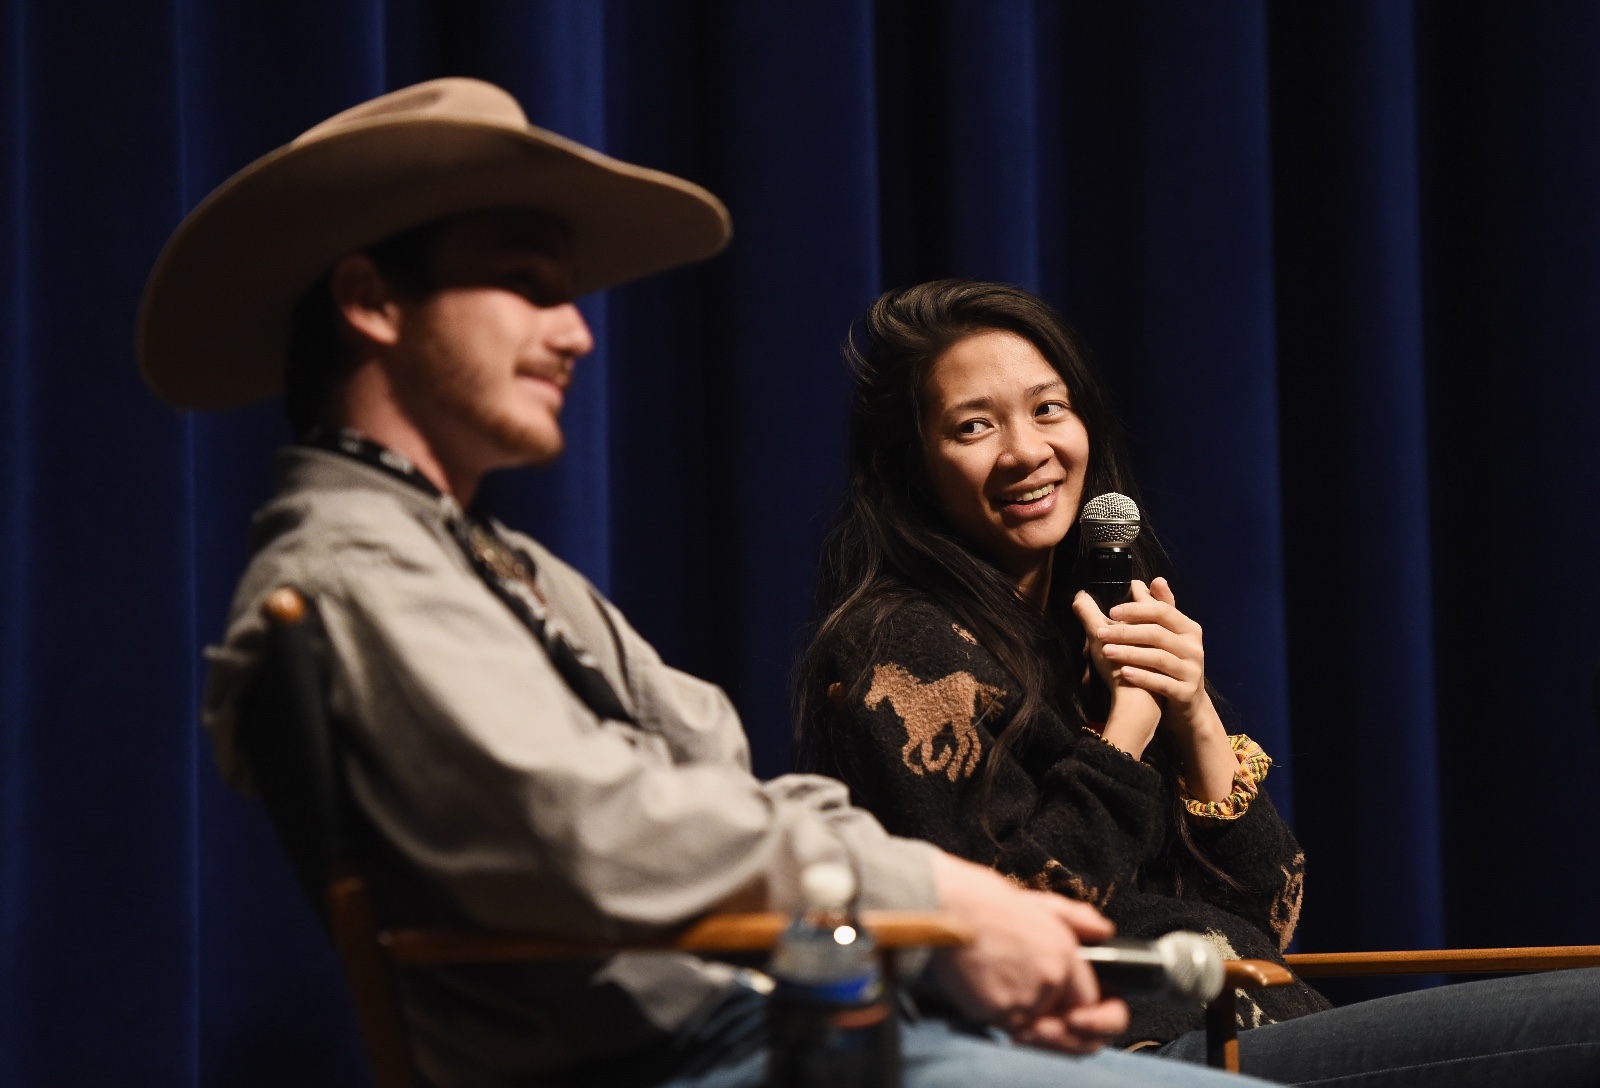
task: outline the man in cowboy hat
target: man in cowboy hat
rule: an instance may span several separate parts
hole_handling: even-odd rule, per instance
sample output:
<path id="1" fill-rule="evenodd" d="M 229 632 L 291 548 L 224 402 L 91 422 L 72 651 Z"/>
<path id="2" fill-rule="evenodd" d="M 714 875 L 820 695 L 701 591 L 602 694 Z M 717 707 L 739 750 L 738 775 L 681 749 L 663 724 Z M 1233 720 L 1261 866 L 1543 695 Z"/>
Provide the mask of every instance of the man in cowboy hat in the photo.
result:
<path id="1" fill-rule="evenodd" d="M 148 283 L 138 332 L 141 368 L 153 390 L 180 409 L 220 409 L 282 392 L 300 443 L 278 455 L 276 495 L 260 513 L 223 646 L 213 649 L 204 716 L 225 775 L 248 788 L 233 736 L 238 701 L 259 655 L 263 595 L 292 583 L 314 600 L 327 642 L 332 707 L 350 739 L 344 770 L 356 806 L 379 835 L 379 866 L 414 908 L 489 927 L 596 938 L 669 929 L 735 899 L 791 909 L 801 868 L 819 860 L 849 864 L 865 907 L 942 908 L 964 917 L 978 935 L 970 947 L 935 957 L 934 974 L 960 1008 L 1056 1050 L 1088 1052 L 1127 1022 L 1120 1002 L 1101 1001 L 1075 942 L 1110 935 L 1092 907 L 1017 887 L 925 844 L 891 837 L 833 781 L 804 775 L 756 781 L 736 714 L 721 690 L 667 667 L 608 601 L 539 543 L 468 511 L 486 471 L 553 460 L 563 448 L 558 414 L 575 364 L 593 345 L 573 297 L 717 253 L 729 240 L 729 217 L 713 195 L 681 179 L 625 164 L 528 125 L 510 96 L 480 81 L 448 78 L 399 91 L 343 112 L 246 168 L 211 194 L 173 234 Z M 728 967 L 657 953 L 576 965 L 411 971 L 405 993 L 417 1062 L 432 1083 L 761 1083 L 760 998 Z M 1205 1084 L 1209 1070 L 1103 1052 L 1079 1058 L 993 1044 L 928 1021 L 906 1030 L 908 1083 Z"/>

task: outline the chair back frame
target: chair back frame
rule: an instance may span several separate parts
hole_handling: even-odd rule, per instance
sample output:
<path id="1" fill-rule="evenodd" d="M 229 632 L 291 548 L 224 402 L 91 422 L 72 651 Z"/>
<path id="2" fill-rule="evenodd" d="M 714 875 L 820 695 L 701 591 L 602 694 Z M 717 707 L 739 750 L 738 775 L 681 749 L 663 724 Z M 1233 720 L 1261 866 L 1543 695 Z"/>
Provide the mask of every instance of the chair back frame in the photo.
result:
<path id="1" fill-rule="evenodd" d="M 309 900 L 325 925 L 345 973 L 376 1088 L 419 1088 L 394 970 L 385 959 L 367 885 L 355 852 L 354 824 L 340 768 L 340 750 L 328 703 L 326 670 L 316 644 L 320 634 L 312 604 L 293 587 L 280 587 L 269 594 L 262 606 L 266 627 L 261 661 L 240 702 L 237 744 L 260 798 Z"/>

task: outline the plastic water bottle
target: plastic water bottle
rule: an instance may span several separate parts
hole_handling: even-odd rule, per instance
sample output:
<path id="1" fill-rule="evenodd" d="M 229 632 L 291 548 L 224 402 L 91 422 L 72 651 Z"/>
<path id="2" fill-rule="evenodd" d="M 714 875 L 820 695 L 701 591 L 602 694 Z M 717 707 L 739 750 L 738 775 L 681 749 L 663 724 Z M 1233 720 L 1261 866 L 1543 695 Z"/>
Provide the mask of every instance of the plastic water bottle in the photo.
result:
<path id="1" fill-rule="evenodd" d="M 777 986 L 768 1000 L 769 1088 L 897 1088 L 900 1083 L 899 1039 L 892 994 L 887 992 L 872 937 L 862 928 L 851 907 L 855 894 L 855 875 L 845 865 L 826 863 L 809 866 L 802 874 L 803 909 L 780 938 L 769 969 Z"/>

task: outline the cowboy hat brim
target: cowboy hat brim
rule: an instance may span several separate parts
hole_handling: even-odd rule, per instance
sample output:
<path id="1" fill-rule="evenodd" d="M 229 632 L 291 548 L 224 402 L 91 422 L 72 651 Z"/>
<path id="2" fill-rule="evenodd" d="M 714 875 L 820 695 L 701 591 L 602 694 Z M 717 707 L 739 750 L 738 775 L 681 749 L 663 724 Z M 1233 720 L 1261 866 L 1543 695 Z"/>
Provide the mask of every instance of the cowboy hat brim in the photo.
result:
<path id="1" fill-rule="evenodd" d="M 418 225 L 449 215 L 500 208 L 531 208 L 547 212 L 567 224 L 577 265 L 576 294 L 585 294 L 714 255 L 726 245 L 732 230 L 726 207 L 705 189 L 677 177 L 618 161 L 555 134 L 527 125 L 513 99 L 497 88 L 471 80 L 441 80 L 387 96 L 389 100 L 427 88 L 464 89 L 482 99 L 493 92 L 500 115 L 378 109 L 353 121 L 331 120 L 252 164 L 224 183 L 187 217 L 167 243 L 147 283 L 136 337 L 141 371 L 151 388 L 168 403 L 183 409 L 224 409 L 280 393 L 293 310 L 300 297 L 341 256 Z"/>

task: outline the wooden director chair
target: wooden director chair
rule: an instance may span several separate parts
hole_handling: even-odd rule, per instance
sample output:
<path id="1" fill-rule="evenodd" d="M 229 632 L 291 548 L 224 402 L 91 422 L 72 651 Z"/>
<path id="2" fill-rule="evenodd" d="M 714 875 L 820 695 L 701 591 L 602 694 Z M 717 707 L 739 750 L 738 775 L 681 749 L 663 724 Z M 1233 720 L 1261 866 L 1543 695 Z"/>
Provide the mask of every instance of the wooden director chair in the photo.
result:
<path id="1" fill-rule="evenodd" d="M 263 658 L 241 702 L 237 743 L 268 814 L 304 889 L 325 925 L 345 973 L 376 1088 L 419 1088 L 399 995 L 396 972 L 412 967 L 592 958 L 623 951 L 673 950 L 714 956 L 770 952 L 789 918 L 774 912 L 712 914 L 674 934 L 643 941 L 600 942 L 462 929 L 378 929 L 339 768 L 320 655 L 314 645 L 308 604 L 296 590 L 282 586 L 262 604 L 267 627 Z M 1302 955 L 1286 957 L 1301 975 L 1524 971 L 1600 964 L 1600 947 Z M 1225 991 L 1207 1008 L 1208 1064 L 1237 1071 L 1236 992 L 1286 984 L 1293 978 L 1282 966 L 1260 960 L 1225 961 Z M 959 946 L 971 937 L 955 919 L 936 912 L 866 912 L 862 920 L 884 954 L 886 977 L 893 979 L 894 950 Z"/>

